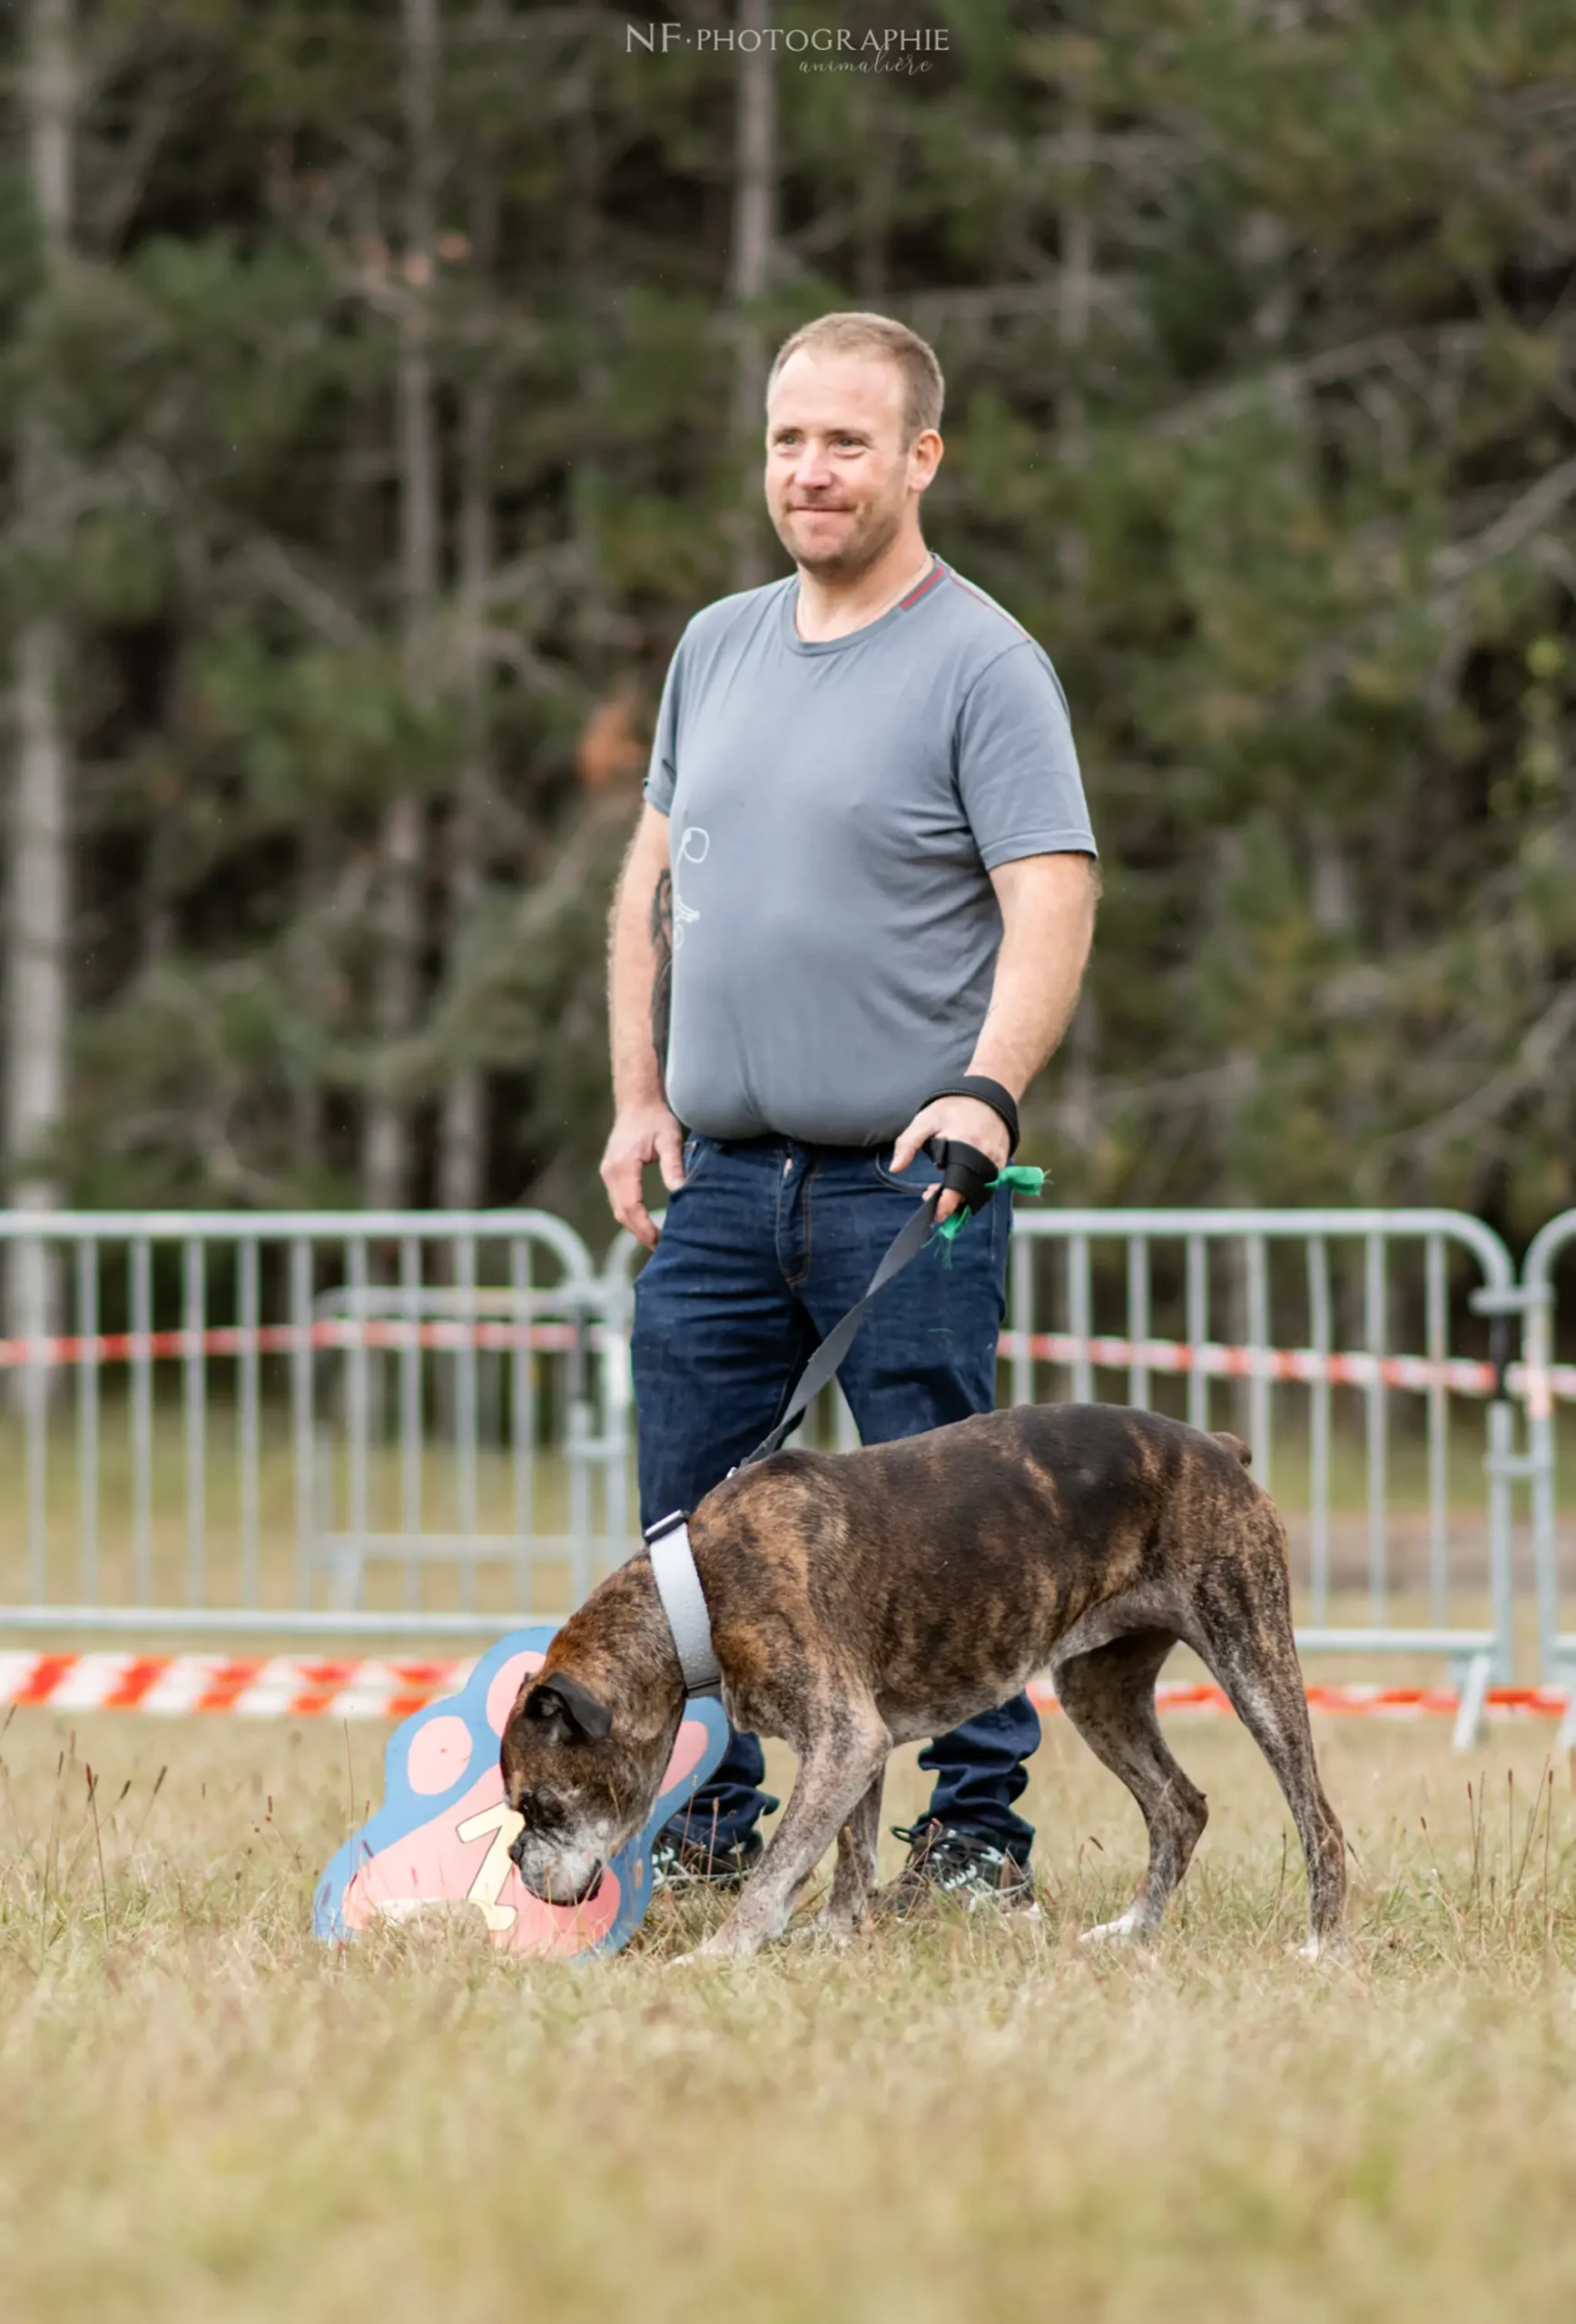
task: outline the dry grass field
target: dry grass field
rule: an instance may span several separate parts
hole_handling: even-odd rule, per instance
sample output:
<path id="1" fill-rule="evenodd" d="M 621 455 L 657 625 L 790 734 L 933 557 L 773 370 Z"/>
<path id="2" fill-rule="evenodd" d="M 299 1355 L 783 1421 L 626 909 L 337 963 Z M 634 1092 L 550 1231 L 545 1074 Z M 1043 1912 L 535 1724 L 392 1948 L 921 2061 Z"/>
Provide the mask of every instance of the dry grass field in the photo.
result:
<path id="1" fill-rule="evenodd" d="M 1163 1941 L 1142 1955 L 1080 1954 L 1073 1933 L 1127 1897 L 1141 1857 L 1137 1812 L 1059 1722 L 1049 1724 L 1032 1789 L 1047 1894 L 1038 1926 L 941 1915 L 835 1954 L 792 1941 L 747 1968 L 673 1967 L 702 1914 L 660 1897 L 635 1947 L 610 1964 L 508 1966 L 463 1926 L 394 1932 L 336 1955 L 306 1933 L 312 1877 L 379 1785 L 382 1730 L 16 1713 L 0 1746 L 0 2310 L 11 2324 L 472 2322 L 503 2317 L 926 2324 L 990 2316 L 1110 2319 L 1567 2319 L 1576 2312 L 1576 1829 L 1568 1771 L 1548 1769 L 1549 1728 L 1499 1726 L 1470 1764 L 1452 1757 L 1443 1727 L 1326 1721 L 1320 1750 L 1354 1848 L 1354 1946 L 1345 1966 L 1297 1963 L 1304 1886 L 1280 1801 L 1246 1737 L 1231 1724 L 1177 1719 L 1177 1750 L 1211 1796 L 1213 1825 Z M 918 1805 L 917 1771 L 894 1769 L 891 1821 Z"/>

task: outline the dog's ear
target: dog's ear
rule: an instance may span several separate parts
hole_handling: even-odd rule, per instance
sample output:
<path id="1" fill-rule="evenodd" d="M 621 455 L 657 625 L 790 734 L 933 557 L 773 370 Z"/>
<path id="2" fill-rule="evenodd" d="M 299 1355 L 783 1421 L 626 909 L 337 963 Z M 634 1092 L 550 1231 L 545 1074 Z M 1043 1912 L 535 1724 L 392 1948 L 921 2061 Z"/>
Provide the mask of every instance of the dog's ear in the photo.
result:
<path id="1" fill-rule="evenodd" d="M 586 1740 L 603 1740 L 611 1730 L 612 1712 L 571 1676 L 560 1672 L 537 1683 L 527 1697 L 524 1708 L 526 1716 L 534 1719 L 560 1721 L 566 1730 Z"/>

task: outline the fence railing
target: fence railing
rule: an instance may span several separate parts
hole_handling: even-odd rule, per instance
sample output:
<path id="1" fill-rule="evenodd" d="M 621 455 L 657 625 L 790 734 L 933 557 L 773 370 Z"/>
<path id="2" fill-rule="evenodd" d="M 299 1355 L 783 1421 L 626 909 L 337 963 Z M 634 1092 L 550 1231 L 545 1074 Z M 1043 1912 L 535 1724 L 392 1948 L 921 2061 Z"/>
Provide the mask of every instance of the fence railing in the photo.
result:
<path id="1" fill-rule="evenodd" d="M 0 1503 L 0 1629 L 334 1637 L 488 1635 L 513 1616 L 562 1611 L 635 1540 L 628 1344 L 637 1246 L 622 1236 L 599 1267 L 573 1229 L 545 1213 L 0 1215 L 14 1324 L 0 1344 L 0 1447 L 12 1488 Z M 1522 1285 L 1502 1240 L 1478 1220 L 1449 1211 L 1067 1211 L 1025 1207 L 1017 1216 L 1000 1385 L 1010 1400 L 1097 1396 L 1157 1406 L 1244 1434 L 1288 1519 L 1303 1651 L 1448 1664 L 1471 1731 L 1488 1685 L 1511 1679 L 1518 1648 L 1512 1491 L 1532 1477 L 1538 1640 L 1550 1679 L 1576 1668 L 1576 1634 L 1561 1623 L 1553 1402 L 1576 1384 L 1554 1365 L 1552 1286 L 1576 1215 L 1553 1222 L 1532 1248 Z M 856 1442 L 848 1408 L 835 1393 L 808 1425 L 830 1447 Z M 1510 1318 L 1525 1313 L 1522 1361 L 1507 1363 Z M 1518 1403 L 1528 1414 L 1528 1452 L 1516 1446 Z"/>
<path id="2" fill-rule="evenodd" d="M 1446 1211 L 1025 1211 L 1015 1223 L 1006 1354 L 1013 1402 L 1053 1393 L 1167 1406 L 1198 1427 L 1231 1426 L 1251 1444 L 1256 1475 L 1280 1500 L 1291 1536 L 1299 1646 L 1305 1655 L 1444 1658 L 1460 1695 L 1459 1740 L 1475 1732 L 1489 1686 L 1509 1680 L 1514 1662 L 1513 1518 L 1514 1420 L 1500 1365 L 1461 1349 L 1454 1335 L 1513 1296 L 1514 1266 L 1501 1239 L 1476 1219 Z M 1399 1354 L 1396 1334 L 1417 1328 L 1422 1353 Z"/>
<path id="3" fill-rule="evenodd" d="M 1565 1687 L 1572 1699 L 1559 1737 L 1559 1747 L 1576 1748 L 1576 1629 L 1567 1626 L 1566 1603 L 1571 1545 L 1561 1536 L 1559 1499 L 1559 1406 L 1576 1392 L 1571 1367 L 1557 1364 L 1558 1293 L 1561 1261 L 1576 1255 L 1576 1209 L 1551 1220 L 1531 1242 L 1523 1266 L 1523 1392 L 1526 1409 L 1532 1541 L 1542 1674 L 1548 1684 Z"/>
<path id="4" fill-rule="evenodd" d="M 5 1424 L 21 1477 L 0 1514 L 1 1627 L 310 1634 L 488 1634 L 536 1595 L 537 1570 L 547 1566 L 559 1607 L 590 1588 L 598 1535 L 627 1535 L 627 1361 L 608 1360 L 605 1287 L 580 1237 L 547 1213 L 472 1214 L 0 1215 L 17 1333 L 0 1345 L 13 1393 Z"/>

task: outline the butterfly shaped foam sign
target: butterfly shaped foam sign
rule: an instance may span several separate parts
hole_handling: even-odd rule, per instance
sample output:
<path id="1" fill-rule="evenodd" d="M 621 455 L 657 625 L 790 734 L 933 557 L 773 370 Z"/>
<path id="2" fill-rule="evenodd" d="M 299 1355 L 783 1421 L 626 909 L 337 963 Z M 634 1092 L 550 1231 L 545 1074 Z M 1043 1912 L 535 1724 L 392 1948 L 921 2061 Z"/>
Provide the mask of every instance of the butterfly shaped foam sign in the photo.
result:
<path id="1" fill-rule="evenodd" d="M 319 1937 L 341 1942 L 379 1921 L 409 1918 L 436 1908 L 479 1910 L 496 1947 L 509 1954 L 564 1958 L 619 1950 L 642 1920 L 651 1894 L 650 1851 L 656 1834 L 714 1769 L 726 1746 L 727 1724 L 719 1703 L 707 1698 L 687 1705 L 655 1807 L 644 1831 L 614 1858 L 595 1894 L 578 1905 L 550 1906 L 527 1891 L 507 1853 L 521 1820 L 505 1800 L 498 1759 L 501 1733 L 522 1681 L 541 1666 L 554 1630 L 539 1626 L 512 1632 L 481 1659 L 458 1695 L 435 1701 L 400 1724 L 385 1748 L 385 1803 L 332 1858 L 316 1890 L 313 1925 Z"/>

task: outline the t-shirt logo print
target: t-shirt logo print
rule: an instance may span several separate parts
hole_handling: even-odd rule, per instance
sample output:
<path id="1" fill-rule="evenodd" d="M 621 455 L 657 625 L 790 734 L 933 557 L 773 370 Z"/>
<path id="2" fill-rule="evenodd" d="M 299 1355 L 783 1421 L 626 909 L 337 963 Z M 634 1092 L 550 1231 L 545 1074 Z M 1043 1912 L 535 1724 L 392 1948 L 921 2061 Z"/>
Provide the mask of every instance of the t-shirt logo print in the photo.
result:
<path id="1" fill-rule="evenodd" d="M 709 852 L 710 840 L 708 832 L 703 827 L 693 825 L 685 828 L 681 838 L 673 886 L 674 929 L 673 948 L 675 952 L 682 948 L 687 924 L 698 919 L 699 910 L 685 901 L 680 891 L 678 873 L 679 867 L 686 863 L 699 865 L 704 862 Z"/>

